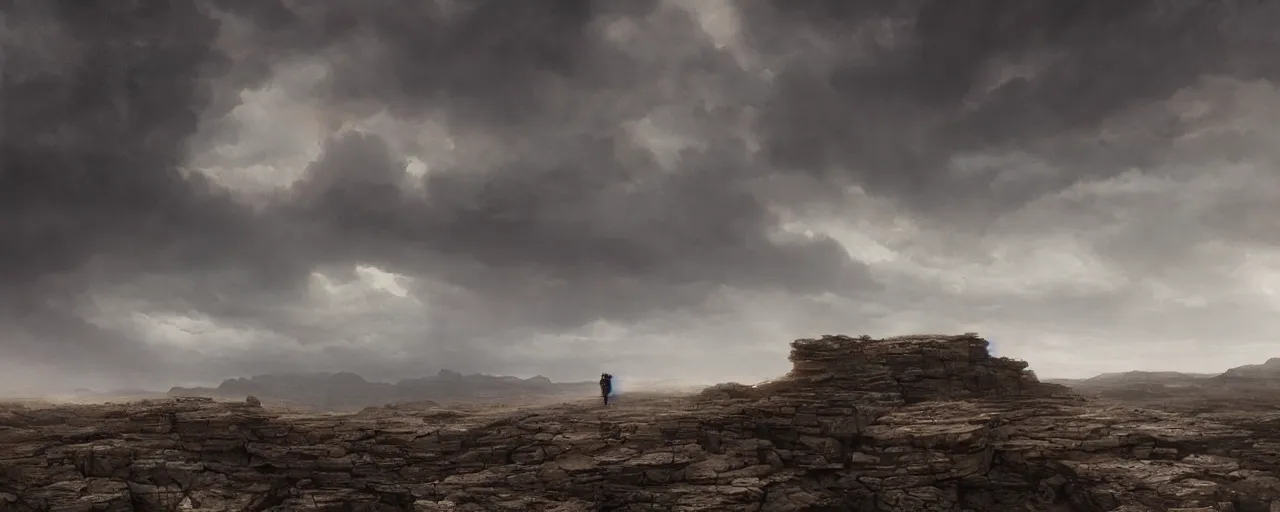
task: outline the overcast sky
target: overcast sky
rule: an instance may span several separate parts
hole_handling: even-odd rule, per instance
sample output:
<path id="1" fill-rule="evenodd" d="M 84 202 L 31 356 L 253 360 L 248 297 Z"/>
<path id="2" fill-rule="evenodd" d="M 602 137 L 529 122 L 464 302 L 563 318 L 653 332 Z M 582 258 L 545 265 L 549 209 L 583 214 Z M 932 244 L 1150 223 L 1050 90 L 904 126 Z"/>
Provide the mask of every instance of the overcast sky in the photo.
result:
<path id="1" fill-rule="evenodd" d="M 1028 360 L 1041 376 L 1077 377 L 1130 369 L 1215 371 L 1280 355 L 1280 89 L 1280 3 L 1251 1 L 1077 0 L 563 0 L 532 2 L 501 0 L 247 0 L 99 2 L 7 1 L 0 15 L 0 382 L 8 390 L 187 385 L 261 373 L 350 370 L 380 381 L 451 370 L 583 380 L 605 371 L 635 379 L 756 381 L 786 372 L 789 340 L 828 333 L 885 335 L 977 331 L 994 342 L 996 353 Z"/>

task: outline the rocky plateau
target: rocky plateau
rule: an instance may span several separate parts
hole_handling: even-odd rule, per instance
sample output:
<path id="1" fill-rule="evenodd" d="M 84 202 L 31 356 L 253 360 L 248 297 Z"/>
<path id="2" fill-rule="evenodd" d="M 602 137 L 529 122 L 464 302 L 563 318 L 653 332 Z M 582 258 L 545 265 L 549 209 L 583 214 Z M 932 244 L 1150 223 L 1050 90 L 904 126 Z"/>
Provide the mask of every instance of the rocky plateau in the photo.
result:
<path id="1" fill-rule="evenodd" d="M 1242 407 L 1221 390 L 1214 400 L 1135 403 L 1038 381 L 1025 362 L 989 356 L 987 341 L 973 334 L 872 338 L 836 336 L 797 340 L 792 345 L 793 370 L 782 378 L 755 386 L 719 385 L 692 396 L 624 397 L 616 407 L 603 408 L 593 400 L 519 407 L 376 407 L 345 414 L 298 414 L 263 406 L 256 400 L 231 402 L 179 397 L 118 404 L 59 406 L 10 405 L 0 408 L 0 512 L 63 511 L 643 511 L 1197 511 L 1280 512 L 1280 394 L 1253 397 Z"/>

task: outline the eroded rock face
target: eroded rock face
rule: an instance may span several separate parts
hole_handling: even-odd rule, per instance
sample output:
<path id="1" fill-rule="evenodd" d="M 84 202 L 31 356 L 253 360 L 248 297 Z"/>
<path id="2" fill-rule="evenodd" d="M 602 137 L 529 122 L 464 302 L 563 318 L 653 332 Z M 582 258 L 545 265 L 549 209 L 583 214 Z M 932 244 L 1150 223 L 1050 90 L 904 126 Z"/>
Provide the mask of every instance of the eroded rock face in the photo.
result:
<path id="1" fill-rule="evenodd" d="M 988 351 L 989 343 L 974 333 L 956 336 L 932 335 L 906 336 L 875 340 L 868 337 L 826 336 L 816 339 L 801 339 L 792 343 L 793 372 L 774 386 L 782 392 L 793 389 L 800 393 L 861 394 L 890 404 L 913 403 L 930 400 L 965 399 L 1040 395 L 1064 389 L 1056 386 L 1041 384 L 1027 369 L 1027 363 L 1006 358 L 992 358 Z"/>
<path id="2" fill-rule="evenodd" d="M 601 409 L 595 402 L 478 413 L 409 407 L 342 416 L 292 416 L 244 403 L 217 403 L 207 399 L 174 399 L 118 405 L 0 409 L 0 511 L 57 510 L 553 510 L 852 511 L 1163 510 L 1269 511 L 1280 507 L 1280 479 L 1271 471 L 1280 466 L 1280 416 L 1209 411 L 1184 415 L 1092 402 L 1039 382 L 1019 362 L 989 357 L 983 339 L 969 335 L 862 340 L 837 336 L 793 343 L 794 371 L 781 380 L 750 390 L 735 387 L 719 399 L 685 398 L 622 401 L 617 408 Z"/>

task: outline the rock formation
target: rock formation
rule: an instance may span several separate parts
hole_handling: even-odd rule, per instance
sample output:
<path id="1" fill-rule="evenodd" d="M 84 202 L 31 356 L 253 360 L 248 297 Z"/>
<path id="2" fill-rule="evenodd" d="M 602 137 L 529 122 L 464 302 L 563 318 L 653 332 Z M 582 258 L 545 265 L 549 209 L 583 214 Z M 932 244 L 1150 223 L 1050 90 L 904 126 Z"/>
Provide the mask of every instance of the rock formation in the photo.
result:
<path id="1" fill-rule="evenodd" d="M 1062 389 L 1041 384 L 1027 368 L 1027 363 L 1006 358 L 992 358 L 987 351 L 987 341 L 975 335 L 950 336 L 918 335 L 876 340 L 865 337 L 827 336 L 817 339 L 802 339 L 793 343 L 791 358 L 793 369 L 785 379 L 774 386 L 781 390 L 796 389 L 802 392 L 861 396 L 877 400 L 888 400 L 895 405 L 933 400 L 987 398 L 1033 394 Z"/>
<path id="2" fill-rule="evenodd" d="M 793 342 L 793 372 L 761 386 L 722 385 L 699 397 L 634 400 L 606 410 L 588 402 L 486 412 L 401 408 L 323 417 L 285 414 L 243 403 L 218 403 L 208 399 L 173 399 L 113 405 L 2 409 L 0 415 L 0 512 L 59 510 L 213 510 L 277 511 L 308 510 L 599 511 L 681 510 L 694 511 L 1161 511 L 1170 510 L 1268 512 L 1280 509 L 1280 414 L 1241 414 L 1228 410 L 1179 415 L 1089 400 L 1037 380 L 1020 361 L 989 357 L 985 341 L 975 335 L 921 336 L 875 340 L 833 336 Z"/>

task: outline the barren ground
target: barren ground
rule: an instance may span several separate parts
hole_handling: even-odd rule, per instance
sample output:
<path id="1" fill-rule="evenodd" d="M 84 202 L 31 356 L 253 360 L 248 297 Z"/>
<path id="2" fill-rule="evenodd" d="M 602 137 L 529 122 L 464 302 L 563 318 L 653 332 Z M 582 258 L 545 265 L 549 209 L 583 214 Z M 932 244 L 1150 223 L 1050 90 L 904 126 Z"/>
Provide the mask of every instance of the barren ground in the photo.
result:
<path id="1" fill-rule="evenodd" d="M 1280 393 L 1238 397 L 1221 390 L 1178 394 L 1141 401 L 1083 396 L 1062 387 L 1038 383 L 1021 362 L 988 356 L 984 339 L 965 335 L 863 340 L 839 337 L 796 341 L 792 356 L 796 368 L 784 379 L 759 387 L 721 386 L 695 396 L 628 395 L 606 410 L 593 398 L 562 403 L 432 407 L 408 405 L 323 414 L 204 399 L 162 399 L 123 404 L 67 405 L 23 404 L 0 407 L 0 512 L 167 510 L 236 511 L 334 510 L 487 510 L 914 511 L 1276 511 L 1280 503 Z"/>

